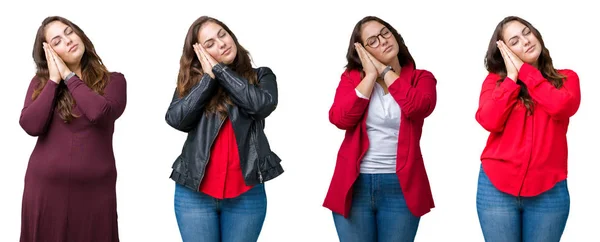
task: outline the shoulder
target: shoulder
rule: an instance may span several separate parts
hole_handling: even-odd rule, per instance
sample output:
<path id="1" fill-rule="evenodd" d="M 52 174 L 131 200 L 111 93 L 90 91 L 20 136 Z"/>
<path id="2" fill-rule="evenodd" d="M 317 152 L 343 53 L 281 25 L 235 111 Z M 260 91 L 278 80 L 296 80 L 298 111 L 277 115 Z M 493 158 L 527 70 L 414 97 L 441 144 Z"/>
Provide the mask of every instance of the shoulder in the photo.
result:
<path id="1" fill-rule="evenodd" d="M 111 80 L 116 79 L 121 79 L 125 80 L 124 74 L 120 72 L 111 72 L 110 71 L 109 76 Z"/>
<path id="2" fill-rule="evenodd" d="M 495 82 L 499 81 L 502 77 L 499 74 L 491 72 L 488 72 L 488 73 L 485 78 L 484 80 L 484 84 L 486 82 Z"/>
<path id="3" fill-rule="evenodd" d="M 423 69 L 414 69 L 413 74 L 417 77 L 426 77 L 435 79 L 435 77 L 431 71 Z"/>
<path id="4" fill-rule="evenodd" d="M 341 81 L 347 81 L 356 82 L 360 82 L 362 78 L 362 75 L 361 71 L 354 69 L 345 69 L 341 75 Z"/>
<path id="5" fill-rule="evenodd" d="M 255 70 L 259 79 L 264 76 L 269 75 L 275 75 L 271 68 L 270 67 L 262 66 L 255 69 Z"/>
<path id="6" fill-rule="evenodd" d="M 109 81 L 112 82 L 126 82 L 126 79 L 123 73 L 119 72 L 110 72 L 109 75 Z"/>
<path id="7" fill-rule="evenodd" d="M 563 75 L 566 76 L 567 79 L 571 79 L 576 78 L 577 80 L 579 79 L 578 74 L 574 71 L 570 69 L 557 69 L 557 71 L 558 73 Z"/>

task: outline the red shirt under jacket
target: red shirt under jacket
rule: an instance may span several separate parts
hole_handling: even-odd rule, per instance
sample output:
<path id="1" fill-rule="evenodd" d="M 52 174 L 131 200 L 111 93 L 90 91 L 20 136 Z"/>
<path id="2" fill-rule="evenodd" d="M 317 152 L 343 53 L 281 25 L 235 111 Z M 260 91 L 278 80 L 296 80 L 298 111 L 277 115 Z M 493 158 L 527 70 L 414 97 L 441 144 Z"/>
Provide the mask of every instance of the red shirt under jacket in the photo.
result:
<path id="1" fill-rule="evenodd" d="M 210 159 L 207 165 L 204 177 L 199 187 L 200 191 L 215 198 L 221 199 L 228 198 L 233 198 L 238 196 L 252 188 L 252 186 L 246 186 L 241 170 L 237 143 L 231 121 L 226 119 L 221 128 L 211 149 Z"/>
<path id="2" fill-rule="evenodd" d="M 399 78 L 388 88 L 389 92 L 399 105 L 401 110 L 401 121 L 396 162 L 396 173 L 409 210 L 416 216 L 422 216 L 435 207 L 428 179 L 421 154 L 420 141 L 424 119 L 432 113 L 436 104 L 436 81 L 433 75 L 428 71 L 414 69 L 413 64 L 402 67 Z M 361 81 L 361 72 L 354 70 L 350 71 L 346 70 L 341 76 L 341 80 L 336 92 L 334 101 L 329 112 L 330 122 L 341 129 L 346 130 L 345 137 L 338 153 L 335 170 L 323 206 L 345 217 L 349 216 L 352 197 L 352 187 L 360 172 L 360 163 L 369 146 L 366 126 L 367 110 L 370 100 L 359 98 L 354 90 Z"/>
<path id="3" fill-rule="evenodd" d="M 495 74 L 490 73 L 484 81 L 480 98 L 479 107 L 476 113 L 476 119 L 490 134 L 481 156 L 484 171 L 494 186 L 501 191 L 516 196 L 536 196 L 550 189 L 558 182 L 567 178 L 567 159 L 568 153 L 566 135 L 569 123 L 569 118 L 576 113 L 580 104 L 580 90 L 579 79 L 576 73 L 570 70 L 557 70 L 566 77 L 562 88 L 556 88 L 542 76 L 541 72 L 531 65 L 523 64 L 517 78 L 524 83 L 534 102 L 532 115 L 527 115 L 525 106 L 517 98 L 521 87 L 508 77 L 500 85 L 496 84 L 500 77 Z"/>

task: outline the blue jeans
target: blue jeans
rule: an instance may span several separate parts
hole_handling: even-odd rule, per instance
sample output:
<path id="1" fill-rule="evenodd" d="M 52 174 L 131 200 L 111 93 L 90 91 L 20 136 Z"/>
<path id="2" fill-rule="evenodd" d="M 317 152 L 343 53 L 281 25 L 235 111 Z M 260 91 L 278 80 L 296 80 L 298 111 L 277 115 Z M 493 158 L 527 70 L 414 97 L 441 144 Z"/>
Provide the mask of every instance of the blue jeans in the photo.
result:
<path id="1" fill-rule="evenodd" d="M 353 197 L 351 210 L 348 219 L 339 214 L 333 212 L 333 216 L 338 236 L 341 242 L 393 242 L 414 241 L 420 218 L 413 215 L 409 210 L 407 206 L 396 174 L 360 174 L 353 186 Z"/>
<path id="2" fill-rule="evenodd" d="M 570 203 L 570 198 L 566 180 L 559 182 L 551 189 L 539 195 L 532 197 L 516 197 L 500 191 L 494 187 L 482 169 L 480 170 L 476 201 L 478 215 L 482 231 L 486 242 L 531 242 L 535 241 L 544 242 L 559 242 L 564 230 L 569 213 Z"/>
<path id="3" fill-rule="evenodd" d="M 244 242 L 257 241 L 266 215 L 267 202 L 264 184 L 255 185 L 252 189 L 235 198 L 227 199 L 217 199 L 203 193 L 192 190 L 182 185 L 176 184 L 174 203 L 176 217 L 180 232 L 183 242 Z"/>

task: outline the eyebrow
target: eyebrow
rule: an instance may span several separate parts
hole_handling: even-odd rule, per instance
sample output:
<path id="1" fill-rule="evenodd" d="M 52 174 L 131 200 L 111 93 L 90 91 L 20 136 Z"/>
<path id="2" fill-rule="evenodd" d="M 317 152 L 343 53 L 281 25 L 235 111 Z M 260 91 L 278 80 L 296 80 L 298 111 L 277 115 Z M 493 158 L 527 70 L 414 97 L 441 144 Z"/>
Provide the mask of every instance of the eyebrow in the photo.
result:
<path id="1" fill-rule="evenodd" d="M 67 31 L 70 27 L 71 26 L 66 26 L 64 30 L 63 29 L 63 33 L 65 33 L 65 35 Z M 60 37 L 60 35 L 58 35 L 54 36 L 51 40 L 52 41 L 55 39 Z"/>
<path id="2" fill-rule="evenodd" d="M 213 38 L 208 38 L 210 39 L 205 40 L 203 44 L 205 44 L 209 41 L 213 40 Z M 221 32 L 222 31 L 225 29 L 221 28 L 217 33 L 218 36 Z"/>
<path id="3" fill-rule="evenodd" d="M 522 30 L 521 33 L 525 32 L 528 28 L 529 29 L 526 25 Z M 509 37 L 509 41 L 517 37 L 519 36 L 514 36 L 510 38 Z"/>
<path id="4" fill-rule="evenodd" d="M 380 31 L 375 35 L 370 36 L 366 39 L 368 40 L 368 39 L 376 36 L 380 34 L 381 34 L 382 31 L 387 28 L 385 25 L 384 27 L 380 29 Z"/>

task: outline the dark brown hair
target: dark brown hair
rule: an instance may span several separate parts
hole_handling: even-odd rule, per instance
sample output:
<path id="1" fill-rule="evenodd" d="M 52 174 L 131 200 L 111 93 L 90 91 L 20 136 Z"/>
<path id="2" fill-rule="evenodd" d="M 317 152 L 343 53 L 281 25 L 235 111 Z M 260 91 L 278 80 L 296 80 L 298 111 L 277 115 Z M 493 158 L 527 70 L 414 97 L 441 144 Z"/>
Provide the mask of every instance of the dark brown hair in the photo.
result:
<path id="1" fill-rule="evenodd" d="M 491 38 L 485 58 L 484 63 L 488 72 L 494 73 L 501 76 L 497 83 L 499 85 L 504 80 L 507 75 L 506 67 L 500 51 L 497 46 L 496 42 L 503 39 L 502 35 L 504 26 L 510 22 L 517 21 L 528 27 L 541 44 L 542 50 L 537 61 L 537 68 L 546 79 L 557 88 L 562 88 L 564 75 L 559 74 L 553 65 L 552 59 L 547 48 L 546 48 L 540 32 L 527 21 L 519 17 L 513 16 L 508 16 L 501 21 L 496 27 Z M 517 80 L 517 84 L 521 86 L 518 97 L 523 103 L 530 115 L 533 111 L 533 101 L 523 81 Z"/>
<path id="2" fill-rule="evenodd" d="M 350 70 L 357 70 L 362 71 L 362 65 L 359 57 L 354 45 L 354 43 L 360 43 L 364 45 L 361 37 L 362 31 L 362 25 L 366 23 L 371 21 L 375 21 L 380 23 L 390 30 L 393 35 L 398 43 L 399 49 L 397 56 L 399 60 L 400 65 L 404 66 L 411 63 L 416 67 L 415 62 L 403 40 L 402 36 L 388 23 L 377 17 L 373 16 L 367 16 L 360 20 L 355 26 L 352 33 L 346 57 L 347 61 L 346 68 Z"/>
<path id="3" fill-rule="evenodd" d="M 202 16 L 192 23 L 187 33 L 184 44 L 183 51 L 180 61 L 180 67 L 177 82 L 177 90 L 180 98 L 188 94 L 192 87 L 199 82 L 203 73 L 202 67 L 192 46 L 198 42 L 198 33 L 203 24 L 210 22 L 220 25 L 232 38 L 237 48 L 237 53 L 233 62 L 228 66 L 233 70 L 248 80 L 250 84 L 257 84 L 257 77 L 254 71 L 250 57 L 249 52 L 239 44 L 237 37 L 233 33 L 224 23 L 214 18 L 206 16 Z M 218 113 L 224 119 L 228 113 L 226 104 L 232 105 L 232 103 L 227 93 L 219 86 L 217 92 L 211 99 L 205 109 L 206 114 Z"/>
<path id="4" fill-rule="evenodd" d="M 50 16 L 43 20 L 41 25 L 38 29 L 34 43 L 33 51 L 32 55 L 37 69 L 36 75 L 40 80 L 40 82 L 34 91 L 32 97 L 33 101 L 37 98 L 48 81 L 49 77 L 49 71 L 43 44 L 45 41 L 45 32 L 47 25 L 55 21 L 59 21 L 70 27 L 76 35 L 80 37 L 85 47 L 85 51 L 80 61 L 82 79 L 86 85 L 98 94 L 103 95 L 103 91 L 109 78 L 109 73 L 107 69 L 103 64 L 101 58 L 96 54 L 94 46 L 91 41 L 79 27 L 70 21 L 60 16 Z M 58 88 L 57 101 L 56 108 L 58 109 L 60 117 L 67 123 L 77 117 L 72 111 L 75 101 L 65 85 L 62 81 Z"/>

